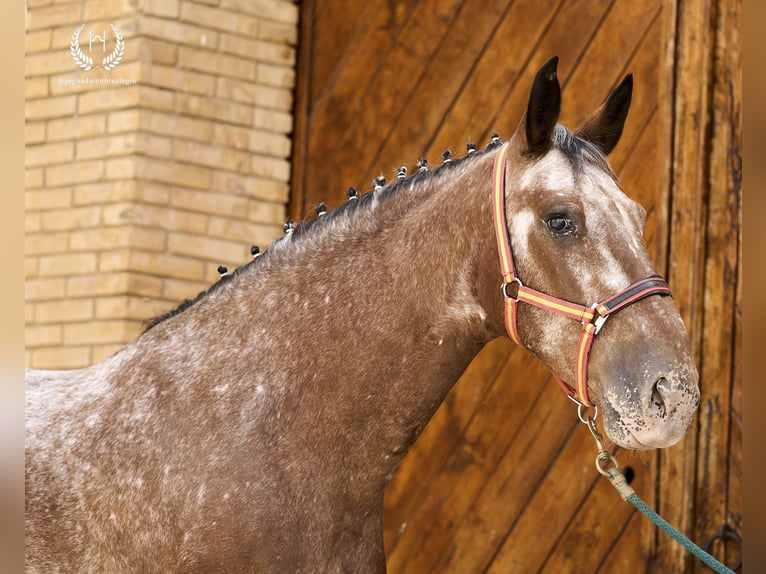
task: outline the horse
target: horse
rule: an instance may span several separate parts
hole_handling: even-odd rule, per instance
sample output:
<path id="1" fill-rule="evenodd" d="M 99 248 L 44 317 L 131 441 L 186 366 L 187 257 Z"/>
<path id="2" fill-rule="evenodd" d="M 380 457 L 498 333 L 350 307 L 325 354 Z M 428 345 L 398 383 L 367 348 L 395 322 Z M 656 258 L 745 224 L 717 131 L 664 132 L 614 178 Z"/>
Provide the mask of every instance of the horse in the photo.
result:
<path id="1" fill-rule="evenodd" d="M 386 572 L 382 530 L 383 491 L 404 456 L 457 379 L 486 342 L 505 335 L 538 356 L 582 409 L 600 408 L 607 436 L 616 444 L 631 449 L 665 448 L 682 439 L 699 403 L 698 377 L 682 319 L 665 282 L 656 274 L 642 236 L 646 211 L 623 192 L 606 158 L 620 139 L 632 96 L 633 76 L 627 75 L 592 116 L 573 132 L 558 123 L 561 93 L 555 57 L 536 73 L 526 111 L 511 138 L 504 143 L 495 135 L 486 147 L 455 158 L 447 151 L 436 169 L 421 160 L 409 176 L 403 166 L 389 185 L 379 178 L 370 192 L 348 191 L 348 201 L 331 211 L 320 205 L 317 217 L 292 225 L 264 251 L 192 299 L 152 321 L 141 335 L 106 360 L 82 370 L 26 372 L 26 572 Z"/>

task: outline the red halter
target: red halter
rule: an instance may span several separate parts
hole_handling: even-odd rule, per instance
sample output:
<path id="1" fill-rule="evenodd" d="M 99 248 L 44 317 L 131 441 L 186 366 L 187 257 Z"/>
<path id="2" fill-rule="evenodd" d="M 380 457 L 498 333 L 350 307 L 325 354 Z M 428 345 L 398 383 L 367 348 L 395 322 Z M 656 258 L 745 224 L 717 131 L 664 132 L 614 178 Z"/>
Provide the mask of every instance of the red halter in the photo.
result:
<path id="1" fill-rule="evenodd" d="M 506 160 L 510 144 L 505 143 L 499 151 L 495 159 L 493 171 L 493 186 L 494 222 L 503 282 L 501 286 L 505 302 L 505 324 L 507 333 L 515 343 L 522 345 L 517 328 L 517 303 L 524 302 L 581 322 L 582 329 L 578 345 L 576 363 L 576 388 L 572 388 L 564 382 L 554 373 L 555 378 L 570 397 L 580 404 L 590 407 L 587 389 L 587 363 L 594 336 L 598 334 L 606 320 L 610 315 L 631 304 L 651 295 L 672 295 L 669 286 L 659 275 L 651 275 L 633 282 L 624 290 L 604 301 L 588 307 L 548 295 L 524 285 L 517 276 L 505 214 L 505 184 Z"/>

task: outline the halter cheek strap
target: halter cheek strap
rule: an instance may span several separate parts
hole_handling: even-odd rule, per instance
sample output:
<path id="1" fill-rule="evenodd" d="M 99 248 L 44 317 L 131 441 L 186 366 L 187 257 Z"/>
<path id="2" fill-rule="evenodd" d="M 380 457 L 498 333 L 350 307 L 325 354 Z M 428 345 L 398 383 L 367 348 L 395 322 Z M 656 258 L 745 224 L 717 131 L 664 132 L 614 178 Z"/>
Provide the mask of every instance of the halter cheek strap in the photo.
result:
<path id="1" fill-rule="evenodd" d="M 588 307 L 546 294 L 524 285 L 517 275 L 507 224 L 505 208 L 505 182 L 506 164 L 509 147 L 508 142 L 501 147 L 496 156 L 493 169 L 493 210 L 495 231 L 503 281 L 501 287 L 504 298 L 506 332 L 515 343 L 523 346 L 518 332 L 517 321 L 518 303 L 523 302 L 578 321 L 583 324 L 577 348 L 576 365 L 576 383 L 574 389 L 554 374 L 557 381 L 571 398 L 584 406 L 592 406 L 587 392 L 587 365 L 593 339 L 600 331 L 607 318 L 616 312 L 646 297 L 653 295 L 672 295 L 669 286 L 659 275 L 651 275 L 633 282 L 627 288 L 606 300 Z"/>

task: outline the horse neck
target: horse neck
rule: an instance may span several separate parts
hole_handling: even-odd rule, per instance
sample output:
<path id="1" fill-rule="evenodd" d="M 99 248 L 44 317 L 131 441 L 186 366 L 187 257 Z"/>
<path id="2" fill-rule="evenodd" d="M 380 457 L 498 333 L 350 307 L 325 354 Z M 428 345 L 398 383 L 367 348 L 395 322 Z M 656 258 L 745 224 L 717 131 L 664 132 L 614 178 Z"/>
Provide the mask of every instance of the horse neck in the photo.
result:
<path id="1" fill-rule="evenodd" d="M 166 371 L 183 370 L 185 386 L 208 386 L 235 395 L 240 412 L 251 413 L 244 424 L 259 438 L 266 434 L 294 470 L 303 467 L 308 476 L 358 485 L 357 498 L 380 495 L 391 474 L 459 376 L 483 345 L 501 332 L 496 289 L 498 269 L 491 223 L 490 180 L 491 156 L 487 154 L 412 183 L 413 189 L 404 189 L 375 200 L 340 219 L 331 214 L 302 235 L 286 239 L 258 265 L 177 316 L 155 326 L 143 336 L 145 350 L 162 346 L 165 360 L 179 363 Z M 485 294 L 492 284 L 493 296 Z M 356 234 L 355 224 L 364 229 Z"/>

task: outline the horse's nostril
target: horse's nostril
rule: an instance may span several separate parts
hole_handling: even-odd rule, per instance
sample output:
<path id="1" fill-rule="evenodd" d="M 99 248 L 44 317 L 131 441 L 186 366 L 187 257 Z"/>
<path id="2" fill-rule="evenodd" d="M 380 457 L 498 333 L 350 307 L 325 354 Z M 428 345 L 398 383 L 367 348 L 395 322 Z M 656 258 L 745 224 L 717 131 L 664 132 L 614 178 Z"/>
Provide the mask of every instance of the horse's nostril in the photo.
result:
<path id="1" fill-rule="evenodd" d="M 671 390 L 671 386 L 669 382 L 665 377 L 660 377 L 654 384 L 652 389 L 651 404 L 651 408 L 656 411 L 659 417 L 664 417 L 666 412 L 666 406 L 665 399 Z"/>

